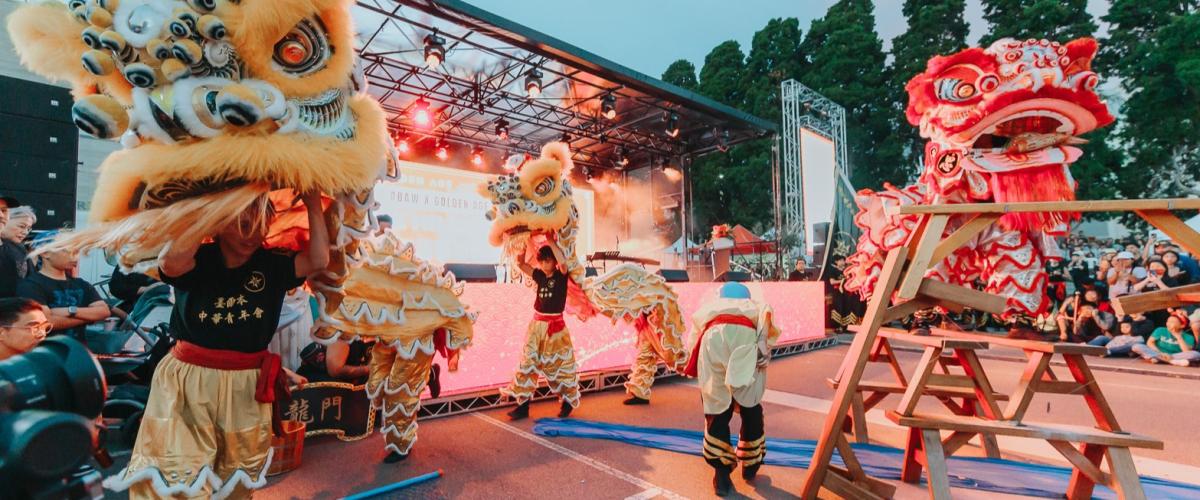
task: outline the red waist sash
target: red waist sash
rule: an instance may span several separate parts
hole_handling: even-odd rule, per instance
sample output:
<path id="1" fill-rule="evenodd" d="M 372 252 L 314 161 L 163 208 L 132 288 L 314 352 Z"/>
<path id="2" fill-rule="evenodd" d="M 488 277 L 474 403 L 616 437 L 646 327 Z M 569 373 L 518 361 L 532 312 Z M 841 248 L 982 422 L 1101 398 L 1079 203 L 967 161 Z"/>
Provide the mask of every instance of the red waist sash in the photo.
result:
<path id="1" fill-rule="evenodd" d="M 701 342 L 705 333 L 714 326 L 727 324 L 744 326 L 753 329 L 757 328 L 752 320 L 744 316 L 732 314 L 720 314 L 708 321 L 700 332 L 683 373 L 685 376 L 694 378 L 698 376 L 698 361 Z"/>
<path id="2" fill-rule="evenodd" d="M 272 424 L 277 436 L 280 432 L 278 400 L 280 395 L 285 398 L 290 397 L 290 390 L 287 377 L 282 368 L 280 356 L 265 350 L 252 353 L 207 348 L 184 341 L 178 341 L 172 349 L 172 353 L 176 359 L 182 362 L 202 367 L 220 370 L 236 370 L 259 369 L 259 374 L 256 385 L 255 400 L 261 403 L 269 403 L 274 406 Z"/>
<path id="3" fill-rule="evenodd" d="M 546 322 L 548 326 L 547 336 L 563 331 L 566 327 L 563 313 L 555 314 L 548 314 L 537 312 L 535 312 L 533 320 L 538 321 Z"/>

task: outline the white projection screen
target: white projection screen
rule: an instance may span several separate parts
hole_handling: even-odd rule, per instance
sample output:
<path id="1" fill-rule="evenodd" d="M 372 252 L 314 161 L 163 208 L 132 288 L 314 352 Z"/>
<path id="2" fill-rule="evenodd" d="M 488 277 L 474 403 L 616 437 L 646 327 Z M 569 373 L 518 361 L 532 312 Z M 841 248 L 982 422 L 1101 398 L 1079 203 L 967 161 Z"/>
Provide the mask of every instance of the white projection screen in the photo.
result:
<path id="1" fill-rule="evenodd" d="M 400 161 L 401 178 L 396 182 L 382 182 L 375 187 L 375 197 L 380 206 L 377 213 L 393 217 L 393 232 L 399 239 L 414 244 L 418 257 L 441 263 L 496 264 L 500 262 L 500 249 L 487 243 L 491 223 L 484 217 L 490 203 L 476 191 L 479 185 L 495 174 Z M 581 217 L 577 252 L 586 256 L 594 250 L 594 200 L 592 192 L 584 189 L 574 189 L 574 197 Z"/>
<path id="2" fill-rule="evenodd" d="M 814 244 L 825 242 L 813 242 L 814 224 L 831 221 L 835 199 L 837 176 L 835 161 L 835 147 L 832 141 L 807 129 L 801 129 L 801 157 L 803 188 L 803 206 L 804 214 L 806 254 L 812 255 Z"/>

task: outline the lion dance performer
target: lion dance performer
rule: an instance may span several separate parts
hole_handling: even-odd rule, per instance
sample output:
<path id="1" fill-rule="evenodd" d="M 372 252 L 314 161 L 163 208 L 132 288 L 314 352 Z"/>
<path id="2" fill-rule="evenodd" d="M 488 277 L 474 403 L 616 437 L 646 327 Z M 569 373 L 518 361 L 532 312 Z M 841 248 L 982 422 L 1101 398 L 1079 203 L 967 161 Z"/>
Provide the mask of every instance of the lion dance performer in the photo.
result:
<path id="1" fill-rule="evenodd" d="M 177 303 L 173 328 L 187 327 L 178 349 L 158 367 L 142 431 L 127 469 L 105 481 L 110 488 L 130 488 L 131 497 L 241 495 L 264 484 L 270 461 L 271 403 L 281 376 L 277 359 L 264 353 L 271 334 L 259 327 L 278 317 L 283 289 L 307 278 L 333 308 L 342 297 L 330 293 L 344 283 L 361 251 L 356 245 L 373 227 L 371 188 L 378 179 L 397 172 L 383 113 L 371 96 L 356 65 L 350 0 L 74 0 L 18 7 L 6 24 L 22 63 L 41 76 L 70 83 L 74 94 L 73 120 L 83 131 L 100 138 L 119 139 L 124 149 L 110 154 L 101 166 L 88 227 L 55 240 L 45 250 L 102 249 L 118 255 L 124 268 L 159 269 L 187 295 Z M 311 247 L 305 259 L 262 249 L 262 241 L 293 251 Z M 237 340 L 221 338 L 221 332 L 246 336 Z M 271 216 L 274 205 L 288 212 Z M 304 205 L 286 203 L 302 197 Z"/>
<path id="2" fill-rule="evenodd" d="M 773 312 L 769 305 L 752 299 L 749 288 L 740 283 L 732 282 L 721 286 L 718 298 L 708 301 L 694 314 L 693 319 L 697 337 L 684 375 L 698 378 L 705 415 L 706 426 L 702 449 L 705 461 L 715 469 L 713 484 L 717 495 L 726 496 L 732 488 L 730 474 L 740 461 L 743 479 L 753 480 L 765 457 L 764 417 L 761 402 L 766 386 L 766 368 L 772 349 L 781 333 L 773 321 Z M 735 411 L 741 415 L 741 426 L 736 451 L 732 443 L 729 425 Z"/>
<path id="3" fill-rule="evenodd" d="M 612 319 L 630 321 L 637 331 L 638 354 L 633 365 L 626 388 L 629 395 L 626 404 L 647 404 L 658 361 L 663 360 L 669 369 L 681 370 L 687 358 L 682 339 L 685 329 L 674 292 L 662 278 L 634 265 L 624 264 L 598 277 L 585 277 L 585 268 L 577 258 L 575 245 L 578 228 L 578 211 L 575 207 L 568 175 L 573 168 L 568 146 L 560 141 L 544 146 L 540 159 L 514 157 L 510 162 L 512 173 L 497 177 L 480 188 L 480 193 L 493 203 L 486 217 L 493 221 L 489 239 L 493 245 L 502 247 L 511 268 L 534 267 L 540 248 L 549 245 L 566 271 L 567 283 L 566 311 L 586 320 L 599 313 Z M 517 377 L 520 384 L 509 389 L 506 394 L 520 404 L 528 401 L 536 388 L 536 379 Z M 533 287 L 532 277 L 522 276 L 521 280 Z M 520 370 L 534 365 L 523 361 Z"/>
<path id="4" fill-rule="evenodd" d="M 917 184 L 900 189 L 886 184 L 884 192 L 860 191 L 855 199 L 861 209 L 855 220 L 863 231 L 856 253 L 848 259 L 845 288 L 869 297 L 877 281 L 887 252 L 906 243 L 919 221 L 916 215 L 888 216 L 884 208 L 914 204 L 993 203 L 1074 200 L 1076 183 L 1068 167 L 1081 156 L 1079 136 L 1114 121 L 1096 91 L 1098 76 L 1090 69 L 1098 44 L 1088 37 L 1064 44 L 1043 40 L 1000 39 L 987 48 L 969 48 L 955 54 L 931 58 L 925 72 L 912 78 L 906 87 L 909 97 L 906 117 L 929 140 L 924 153 L 925 166 Z M 981 280 L 989 293 L 1007 297 L 1006 319 L 1011 323 L 1010 336 L 1030 336 L 1029 318 L 1043 313 L 1048 305 L 1044 291 L 1048 282 L 1045 261 L 1063 258 L 1054 238 L 1066 235 L 1078 213 L 1013 213 L 1004 216 L 929 270 L 925 277 L 968 287 Z M 945 230 L 947 235 L 969 221 L 969 215 L 952 216 Z"/>
<path id="5" fill-rule="evenodd" d="M 429 379 L 435 353 L 447 358 L 449 371 L 457 371 L 460 350 L 466 348 L 472 340 L 474 315 L 458 300 L 463 285 L 441 267 L 415 258 L 412 244 L 403 244 L 389 231 L 381 237 L 360 242 L 360 259 L 341 286 L 320 296 L 321 312 L 315 337 L 324 343 L 339 339 L 350 341 L 360 337 L 377 338 L 371 353 L 367 393 L 386 420 L 381 428 L 385 443 L 385 462 L 394 463 L 406 459 L 417 439 L 417 417 L 420 407 L 420 397 Z"/>

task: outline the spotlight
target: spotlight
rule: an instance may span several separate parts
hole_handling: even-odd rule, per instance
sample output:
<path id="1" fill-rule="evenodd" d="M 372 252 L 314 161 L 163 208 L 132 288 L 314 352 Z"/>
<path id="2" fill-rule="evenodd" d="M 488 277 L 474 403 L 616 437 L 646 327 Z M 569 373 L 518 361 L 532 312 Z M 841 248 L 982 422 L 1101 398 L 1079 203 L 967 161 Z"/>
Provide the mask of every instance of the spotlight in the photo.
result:
<path id="1" fill-rule="evenodd" d="M 470 159 L 471 163 L 475 166 L 482 166 L 484 162 L 483 150 L 477 146 L 472 149 Z"/>
<path id="2" fill-rule="evenodd" d="M 721 153 L 727 152 L 729 148 L 728 144 L 730 139 L 730 133 L 728 129 L 721 129 L 718 138 L 717 148 Z"/>
<path id="3" fill-rule="evenodd" d="M 395 139 L 395 146 L 398 152 L 402 154 L 408 154 L 411 150 L 411 145 L 407 133 L 402 131 Z"/>
<path id="4" fill-rule="evenodd" d="M 583 167 L 582 168 L 582 173 L 587 181 L 591 181 L 593 179 L 593 175 L 589 167 L 585 166 Z"/>
<path id="5" fill-rule="evenodd" d="M 671 166 L 667 166 L 662 170 L 667 179 L 672 182 L 676 182 L 682 179 L 682 172 L 678 168 Z"/>
<path id="6" fill-rule="evenodd" d="M 435 148 L 435 155 L 438 159 L 442 161 L 446 161 L 449 156 L 448 147 L 444 142 L 439 141 Z"/>
<path id="7" fill-rule="evenodd" d="M 426 64 L 429 69 L 434 69 L 438 68 L 445 58 L 445 40 L 435 32 L 429 34 L 424 37 L 424 52 Z"/>
<path id="8" fill-rule="evenodd" d="M 605 133 L 601 133 L 598 138 L 598 142 L 601 144 L 604 144 L 608 142 L 608 135 Z"/>
<path id="9" fill-rule="evenodd" d="M 525 87 L 527 94 L 530 98 L 535 98 L 540 95 L 542 88 L 542 79 L 543 73 L 535 67 L 529 70 L 526 74 Z"/>
<path id="10" fill-rule="evenodd" d="M 615 151 L 615 163 L 623 168 L 629 164 L 629 160 L 626 154 L 624 146 L 618 146 Z"/>
<path id="11" fill-rule="evenodd" d="M 432 116 L 429 107 L 429 103 L 422 97 L 416 100 L 412 107 L 412 118 L 414 123 L 423 127 L 428 126 L 432 120 Z"/>
<path id="12" fill-rule="evenodd" d="M 614 119 L 617 113 L 616 108 L 616 99 L 614 95 L 610 93 L 601 98 L 601 114 L 606 118 L 610 120 Z"/>
<path id="13" fill-rule="evenodd" d="M 502 118 L 497 121 L 495 128 L 495 134 L 498 139 L 506 142 L 509 138 L 509 122 Z"/>
<path id="14" fill-rule="evenodd" d="M 664 121 L 666 122 L 665 131 L 667 135 L 673 138 L 677 137 L 680 132 L 678 124 L 679 116 L 673 112 L 668 114 L 664 114 Z"/>
<path id="15" fill-rule="evenodd" d="M 572 137 L 568 132 L 564 131 L 560 137 L 560 141 L 564 143 L 570 144 L 572 140 Z"/>

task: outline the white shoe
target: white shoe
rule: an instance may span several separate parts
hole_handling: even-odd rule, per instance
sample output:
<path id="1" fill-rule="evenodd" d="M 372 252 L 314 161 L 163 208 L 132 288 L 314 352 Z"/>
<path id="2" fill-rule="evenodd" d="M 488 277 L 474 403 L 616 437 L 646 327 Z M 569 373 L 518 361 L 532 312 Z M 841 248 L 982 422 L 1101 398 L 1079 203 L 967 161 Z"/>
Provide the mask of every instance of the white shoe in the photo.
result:
<path id="1" fill-rule="evenodd" d="M 1170 364 L 1176 366 L 1181 366 L 1185 367 L 1190 366 L 1190 362 L 1188 360 L 1180 359 L 1175 359 L 1177 360 L 1172 360 L 1171 359 Z"/>

